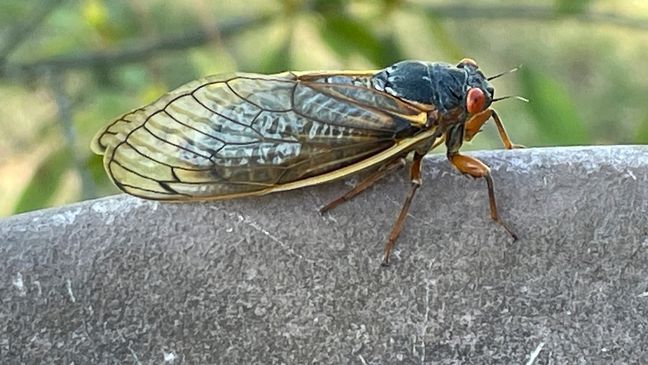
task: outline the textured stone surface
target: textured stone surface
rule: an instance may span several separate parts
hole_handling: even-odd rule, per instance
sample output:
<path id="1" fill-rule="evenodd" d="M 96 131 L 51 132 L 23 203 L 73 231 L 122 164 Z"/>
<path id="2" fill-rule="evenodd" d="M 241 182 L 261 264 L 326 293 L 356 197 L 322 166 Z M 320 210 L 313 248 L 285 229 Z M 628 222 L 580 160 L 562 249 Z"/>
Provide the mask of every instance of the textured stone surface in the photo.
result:
<path id="1" fill-rule="evenodd" d="M 212 203 L 168 204 L 144 201 L 122 195 L 11 217 L 0 221 L 0 294 L 0 363 L 148 364 L 247 363 L 346 363 L 369 364 L 408 363 L 522 363 L 537 355 L 536 364 L 648 362 L 648 147 L 612 147 L 539 149 L 473 153 L 492 167 L 502 216 L 522 238 L 515 243 L 489 219 L 485 183 L 458 176 L 440 155 L 425 160 L 424 184 L 414 202 L 390 267 L 380 267 L 382 246 L 408 185 L 404 172 L 385 179 L 365 193 L 323 217 L 315 209 L 348 187 L 349 181 L 257 198 Z"/>

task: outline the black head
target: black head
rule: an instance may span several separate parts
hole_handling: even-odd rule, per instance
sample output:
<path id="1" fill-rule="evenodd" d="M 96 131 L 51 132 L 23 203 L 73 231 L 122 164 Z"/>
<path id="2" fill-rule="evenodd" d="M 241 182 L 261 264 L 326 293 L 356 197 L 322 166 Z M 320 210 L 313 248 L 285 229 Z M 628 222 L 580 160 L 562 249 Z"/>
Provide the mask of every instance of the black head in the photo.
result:
<path id="1" fill-rule="evenodd" d="M 484 110 L 492 104 L 494 97 L 494 88 L 488 80 L 488 78 L 483 74 L 474 60 L 466 58 L 457 64 L 456 68 L 464 70 L 466 74 L 466 99 L 465 104 L 466 108 L 471 114 L 479 112 Z"/>

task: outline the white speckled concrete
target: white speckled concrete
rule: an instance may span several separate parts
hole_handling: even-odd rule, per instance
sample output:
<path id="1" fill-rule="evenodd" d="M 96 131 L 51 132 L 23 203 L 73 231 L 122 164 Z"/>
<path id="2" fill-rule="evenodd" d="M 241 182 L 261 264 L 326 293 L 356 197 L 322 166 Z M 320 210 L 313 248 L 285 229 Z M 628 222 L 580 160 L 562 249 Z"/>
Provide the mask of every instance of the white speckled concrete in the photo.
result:
<path id="1" fill-rule="evenodd" d="M 522 238 L 515 243 L 489 219 L 485 183 L 456 175 L 441 155 L 426 159 L 424 179 L 389 267 L 379 267 L 383 242 L 398 211 L 407 184 L 404 171 L 381 182 L 362 195 L 323 217 L 315 209 L 349 187 L 349 181 L 257 198 L 212 203 L 168 204 L 144 201 L 122 195 L 0 220 L 0 363 L 150 364 L 355 363 L 359 364 L 422 363 L 537 363 L 643 363 L 648 357 L 648 146 L 614 146 L 496 151 L 473 153 L 492 167 L 502 216 Z"/>

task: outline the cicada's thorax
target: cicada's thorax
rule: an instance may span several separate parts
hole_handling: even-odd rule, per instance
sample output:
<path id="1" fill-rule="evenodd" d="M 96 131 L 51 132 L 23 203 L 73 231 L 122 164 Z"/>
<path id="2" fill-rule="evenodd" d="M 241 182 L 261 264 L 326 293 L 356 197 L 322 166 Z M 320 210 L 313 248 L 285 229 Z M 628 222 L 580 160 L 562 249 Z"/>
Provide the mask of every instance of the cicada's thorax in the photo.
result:
<path id="1" fill-rule="evenodd" d="M 405 101 L 423 106 L 426 109 L 430 110 L 428 125 L 439 128 L 441 133 L 450 127 L 457 124 L 463 124 L 469 116 L 466 106 L 466 98 L 468 91 L 472 88 L 478 88 L 482 90 L 486 98 L 484 108 L 490 106 L 493 98 L 494 90 L 476 65 L 461 63 L 456 66 L 445 63 L 432 63 L 420 61 L 402 61 L 386 68 L 375 74 L 371 79 L 371 84 L 373 88 L 390 94 Z"/>

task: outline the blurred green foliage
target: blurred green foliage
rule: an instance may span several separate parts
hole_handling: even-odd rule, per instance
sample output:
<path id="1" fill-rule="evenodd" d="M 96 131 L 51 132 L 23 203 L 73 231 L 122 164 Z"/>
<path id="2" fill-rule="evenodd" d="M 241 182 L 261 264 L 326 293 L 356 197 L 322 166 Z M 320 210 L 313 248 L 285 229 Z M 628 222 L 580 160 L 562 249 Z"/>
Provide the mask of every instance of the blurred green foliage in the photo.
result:
<path id="1" fill-rule="evenodd" d="M 68 163 L 71 157 L 69 151 L 65 148 L 61 148 L 53 151 L 37 166 L 34 174 L 24 189 L 14 209 L 14 213 L 18 213 L 38 209 L 42 207 L 44 203 L 49 201 L 56 192 L 60 185 L 64 172 L 70 167 Z"/>
<path id="2" fill-rule="evenodd" d="M 402 59 L 455 62 L 464 57 L 475 58 L 488 75 L 523 65 L 520 71 L 495 81 L 498 95 L 517 94 L 528 98 L 531 102 L 501 101 L 496 106 L 515 142 L 530 146 L 636 143 L 648 143 L 648 103 L 644 102 L 648 89 L 648 4 L 635 1 L 608 0 L 484 1 L 427 1 L 263 0 L 236 2 L 198 0 L 189 2 L 122 0 L 34 1 L 6 0 L 0 3 L 0 97 L 3 101 L 0 134 L 0 216 L 75 201 L 85 197 L 115 193 L 101 166 L 101 158 L 92 154 L 88 146 L 93 134 L 111 118 L 156 98 L 164 92 L 206 74 L 239 71 L 271 73 L 287 70 L 381 68 Z M 501 148 L 495 132 L 488 128 L 465 149 Z"/>
<path id="3" fill-rule="evenodd" d="M 563 145 L 586 144 L 590 139 L 586 128 L 566 88 L 550 76 L 528 68 L 522 68 L 520 72 L 520 83 L 522 87 L 522 93 L 534 102 L 529 104 L 529 110 L 534 119 L 544 121 L 537 124 L 538 134 L 538 143 L 552 145 Z"/>

